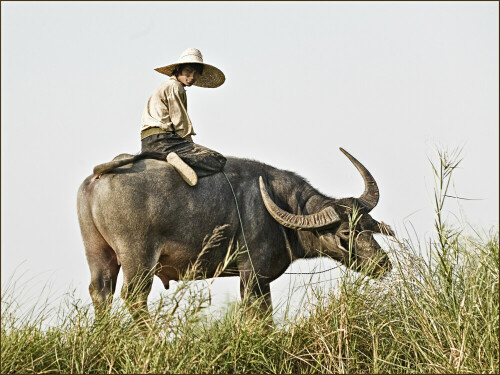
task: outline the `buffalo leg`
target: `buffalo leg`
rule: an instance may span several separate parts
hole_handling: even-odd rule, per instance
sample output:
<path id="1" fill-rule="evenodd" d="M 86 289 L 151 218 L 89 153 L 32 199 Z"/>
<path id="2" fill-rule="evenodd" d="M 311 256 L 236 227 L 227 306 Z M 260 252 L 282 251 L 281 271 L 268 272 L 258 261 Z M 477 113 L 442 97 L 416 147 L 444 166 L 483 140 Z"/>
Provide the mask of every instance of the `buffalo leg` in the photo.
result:
<path id="1" fill-rule="evenodd" d="M 150 318 L 147 303 L 147 299 L 152 287 L 155 268 L 155 264 L 148 264 L 148 262 L 140 263 L 135 260 L 130 264 L 123 262 L 122 264 L 124 279 L 121 295 L 134 319 L 142 324 L 150 325 Z"/>
<path id="2" fill-rule="evenodd" d="M 91 274 L 91 282 L 89 286 L 89 290 L 93 303 L 97 319 L 101 318 L 106 314 L 107 310 L 111 304 L 116 287 L 117 277 L 119 272 L 120 266 L 118 263 L 115 252 L 106 244 L 96 248 L 87 249 L 86 254 Z"/>
<path id="3" fill-rule="evenodd" d="M 240 294 L 243 301 L 247 296 L 250 304 L 254 304 L 257 299 L 261 298 L 261 301 L 258 307 L 263 315 L 266 315 L 270 312 L 272 312 L 272 305 L 270 289 L 270 284 L 262 278 L 256 277 L 254 273 L 246 271 L 240 273 Z"/>
<path id="4" fill-rule="evenodd" d="M 113 295 L 116 287 L 116 282 L 120 267 L 116 254 L 97 229 L 93 221 L 89 206 L 86 203 L 86 199 L 84 191 L 80 190 L 78 196 L 78 216 L 82 237 L 84 244 L 86 257 L 88 262 L 91 274 L 91 281 L 89 287 L 89 291 L 94 305 L 95 313 L 97 318 L 104 316 L 107 309 L 111 304 Z"/>

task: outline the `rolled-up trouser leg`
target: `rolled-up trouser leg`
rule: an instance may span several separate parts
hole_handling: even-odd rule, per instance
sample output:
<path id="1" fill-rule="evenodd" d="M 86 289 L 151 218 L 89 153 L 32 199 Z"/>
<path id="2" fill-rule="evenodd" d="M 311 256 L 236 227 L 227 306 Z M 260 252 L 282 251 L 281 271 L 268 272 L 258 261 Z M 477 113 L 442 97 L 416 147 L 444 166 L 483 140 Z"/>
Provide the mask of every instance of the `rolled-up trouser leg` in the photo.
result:
<path id="1" fill-rule="evenodd" d="M 197 183 L 198 179 L 196 174 L 194 170 L 187 164 L 174 152 L 170 152 L 167 156 L 166 159 L 170 165 L 172 165 L 185 181 L 189 185 L 194 187 Z"/>
<path id="2" fill-rule="evenodd" d="M 226 162 L 226 158 L 218 152 L 212 150 L 184 139 L 177 135 L 172 133 L 164 133 L 150 136 L 142 140 L 142 152 L 154 152 L 165 153 L 165 159 L 170 152 L 174 152 L 187 164 L 194 170 L 199 178 L 211 175 L 218 172 L 222 171 Z"/>
<path id="3" fill-rule="evenodd" d="M 179 150 L 177 153 L 183 160 L 195 170 L 199 178 L 211 175 L 216 173 L 222 171 L 226 162 L 226 158 L 219 153 L 197 144 L 192 144 L 195 146 L 190 150 Z"/>

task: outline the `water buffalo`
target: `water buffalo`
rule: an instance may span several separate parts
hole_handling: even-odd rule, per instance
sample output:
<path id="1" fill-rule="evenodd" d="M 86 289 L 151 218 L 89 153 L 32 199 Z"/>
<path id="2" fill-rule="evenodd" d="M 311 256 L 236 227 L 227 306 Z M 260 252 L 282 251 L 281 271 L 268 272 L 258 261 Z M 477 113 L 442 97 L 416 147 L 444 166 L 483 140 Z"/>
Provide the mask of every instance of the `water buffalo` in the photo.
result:
<path id="1" fill-rule="evenodd" d="M 251 160 L 228 157 L 224 172 L 203 178 L 193 187 L 188 186 L 173 168 L 163 161 L 146 159 L 123 165 L 106 174 L 89 176 L 81 185 L 78 192 L 78 216 L 86 254 L 91 273 L 90 293 L 97 313 L 101 313 L 111 301 L 120 267 L 123 269 L 124 281 L 122 294 L 133 314 L 147 312 L 147 297 L 151 288 L 154 272 L 168 289 L 170 280 L 178 280 L 196 261 L 200 272 L 197 277 L 213 277 L 223 262 L 238 249 L 249 249 L 239 252 L 221 276 L 239 276 L 241 295 L 249 292 L 252 297 L 264 296 L 261 309 L 271 308 L 270 282 L 281 276 L 294 259 L 327 256 L 355 269 L 377 277 L 391 269 L 390 261 L 373 237 L 373 233 L 382 233 L 381 225 L 368 214 L 380 199 L 377 184 L 367 169 L 347 152 L 341 149 L 359 171 L 365 181 L 365 190 L 361 197 L 336 199 L 323 195 L 297 174 Z M 359 209 L 358 221 L 352 225 L 352 211 L 356 205 Z M 139 293 L 129 293 L 141 282 Z"/>

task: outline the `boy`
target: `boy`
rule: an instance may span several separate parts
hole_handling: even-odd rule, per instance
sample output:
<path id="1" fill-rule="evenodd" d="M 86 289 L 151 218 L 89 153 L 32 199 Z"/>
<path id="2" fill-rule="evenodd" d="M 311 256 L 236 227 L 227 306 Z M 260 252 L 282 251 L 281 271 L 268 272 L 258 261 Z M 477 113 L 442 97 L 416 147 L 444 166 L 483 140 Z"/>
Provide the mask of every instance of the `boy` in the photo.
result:
<path id="1" fill-rule="evenodd" d="M 215 88 L 223 84 L 225 80 L 224 74 L 217 68 L 204 62 L 200 51 L 194 48 L 187 48 L 175 63 L 154 70 L 171 77 L 154 91 L 147 103 L 142 116 L 141 138 L 142 152 L 162 153 L 166 156 L 166 160 L 175 168 L 189 185 L 193 186 L 197 184 L 197 179 L 221 171 L 225 165 L 226 159 L 219 153 L 194 143 L 191 138 L 195 133 L 190 119 L 187 112 L 187 100 L 185 87 L 195 86 Z"/>

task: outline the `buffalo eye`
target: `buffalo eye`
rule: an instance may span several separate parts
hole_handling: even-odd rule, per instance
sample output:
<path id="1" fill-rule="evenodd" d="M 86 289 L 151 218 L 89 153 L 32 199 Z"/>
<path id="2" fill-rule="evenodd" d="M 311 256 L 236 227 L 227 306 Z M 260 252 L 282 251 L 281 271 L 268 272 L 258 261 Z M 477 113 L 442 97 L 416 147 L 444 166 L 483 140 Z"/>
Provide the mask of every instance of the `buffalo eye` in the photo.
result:
<path id="1" fill-rule="evenodd" d="M 349 237 L 350 233 L 350 230 L 343 230 L 342 232 L 341 230 L 341 235 L 344 237 Z"/>

